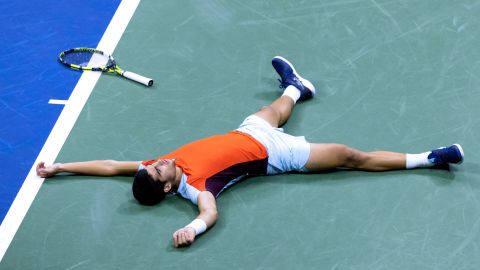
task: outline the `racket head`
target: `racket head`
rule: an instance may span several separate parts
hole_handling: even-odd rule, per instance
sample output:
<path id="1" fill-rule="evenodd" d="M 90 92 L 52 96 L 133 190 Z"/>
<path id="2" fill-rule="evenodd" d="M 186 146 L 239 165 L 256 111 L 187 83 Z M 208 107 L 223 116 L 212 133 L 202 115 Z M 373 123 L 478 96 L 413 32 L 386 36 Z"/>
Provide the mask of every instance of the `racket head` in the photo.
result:
<path id="1" fill-rule="evenodd" d="M 110 55 L 105 54 L 104 52 L 96 49 L 90 48 L 83 48 L 74 48 L 61 52 L 59 56 L 59 61 L 63 64 L 73 69 L 79 70 L 100 71 L 109 71 L 115 69 L 116 65 L 114 58 Z"/>

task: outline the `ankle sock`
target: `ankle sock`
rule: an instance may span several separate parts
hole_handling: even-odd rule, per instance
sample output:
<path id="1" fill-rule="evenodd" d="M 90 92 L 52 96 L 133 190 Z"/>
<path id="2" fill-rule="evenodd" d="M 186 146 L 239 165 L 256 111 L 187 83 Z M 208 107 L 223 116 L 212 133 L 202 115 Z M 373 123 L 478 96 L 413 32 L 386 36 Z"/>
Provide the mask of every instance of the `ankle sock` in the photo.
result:
<path id="1" fill-rule="evenodd" d="M 287 96 L 293 99 L 294 103 L 296 103 L 300 97 L 300 90 L 299 90 L 295 87 L 292 85 L 290 85 L 286 87 L 282 95 L 283 96 Z"/>
<path id="2" fill-rule="evenodd" d="M 421 167 L 431 167 L 435 165 L 433 163 L 429 161 L 428 157 L 431 152 L 423 152 L 425 153 L 415 154 L 406 154 L 406 169 L 411 169 Z"/>

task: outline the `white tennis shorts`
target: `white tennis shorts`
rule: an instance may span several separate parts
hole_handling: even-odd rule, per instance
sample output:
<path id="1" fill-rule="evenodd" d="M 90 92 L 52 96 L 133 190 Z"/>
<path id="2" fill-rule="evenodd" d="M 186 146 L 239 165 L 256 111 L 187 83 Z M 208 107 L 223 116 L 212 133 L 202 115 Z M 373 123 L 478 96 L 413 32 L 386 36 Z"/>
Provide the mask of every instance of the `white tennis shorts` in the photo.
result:
<path id="1" fill-rule="evenodd" d="M 237 130 L 249 134 L 265 146 L 268 153 L 268 163 L 267 174 L 277 174 L 292 171 L 305 172 L 308 170 L 304 167 L 308 160 L 310 152 L 310 144 L 305 140 L 304 136 L 294 136 L 284 133 L 283 128 L 275 128 L 262 118 L 255 115 L 250 115 L 243 121 Z"/>

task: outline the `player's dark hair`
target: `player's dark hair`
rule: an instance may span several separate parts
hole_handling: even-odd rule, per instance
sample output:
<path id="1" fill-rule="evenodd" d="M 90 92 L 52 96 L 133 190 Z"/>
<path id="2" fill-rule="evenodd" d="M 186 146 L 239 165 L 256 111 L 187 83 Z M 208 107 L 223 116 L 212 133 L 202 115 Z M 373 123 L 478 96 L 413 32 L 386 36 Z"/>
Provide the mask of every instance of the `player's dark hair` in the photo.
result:
<path id="1" fill-rule="evenodd" d="M 135 198 L 140 204 L 152 206 L 160 202 L 165 198 L 165 194 L 164 189 L 165 182 L 155 181 L 148 173 L 145 169 L 141 169 L 135 174 L 134 179 L 132 186 L 132 191 Z"/>

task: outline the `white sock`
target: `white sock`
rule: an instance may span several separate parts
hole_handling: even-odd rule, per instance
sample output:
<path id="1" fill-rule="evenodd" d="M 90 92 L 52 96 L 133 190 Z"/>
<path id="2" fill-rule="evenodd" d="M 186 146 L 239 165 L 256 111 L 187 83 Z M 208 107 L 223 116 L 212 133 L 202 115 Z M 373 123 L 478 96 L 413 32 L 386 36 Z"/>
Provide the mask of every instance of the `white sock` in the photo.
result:
<path id="1" fill-rule="evenodd" d="M 295 103 L 297 102 L 300 97 L 300 90 L 299 90 L 295 87 L 293 85 L 289 85 L 284 91 L 282 95 L 283 96 L 287 96 L 291 98 L 294 102 Z"/>
<path id="2" fill-rule="evenodd" d="M 428 160 L 428 155 L 432 152 L 423 152 L 425 153 L 415 154 L 406 154 L 406 169 L 411 169 L 421 167 L 432 167 L 434 164 Z"/>

